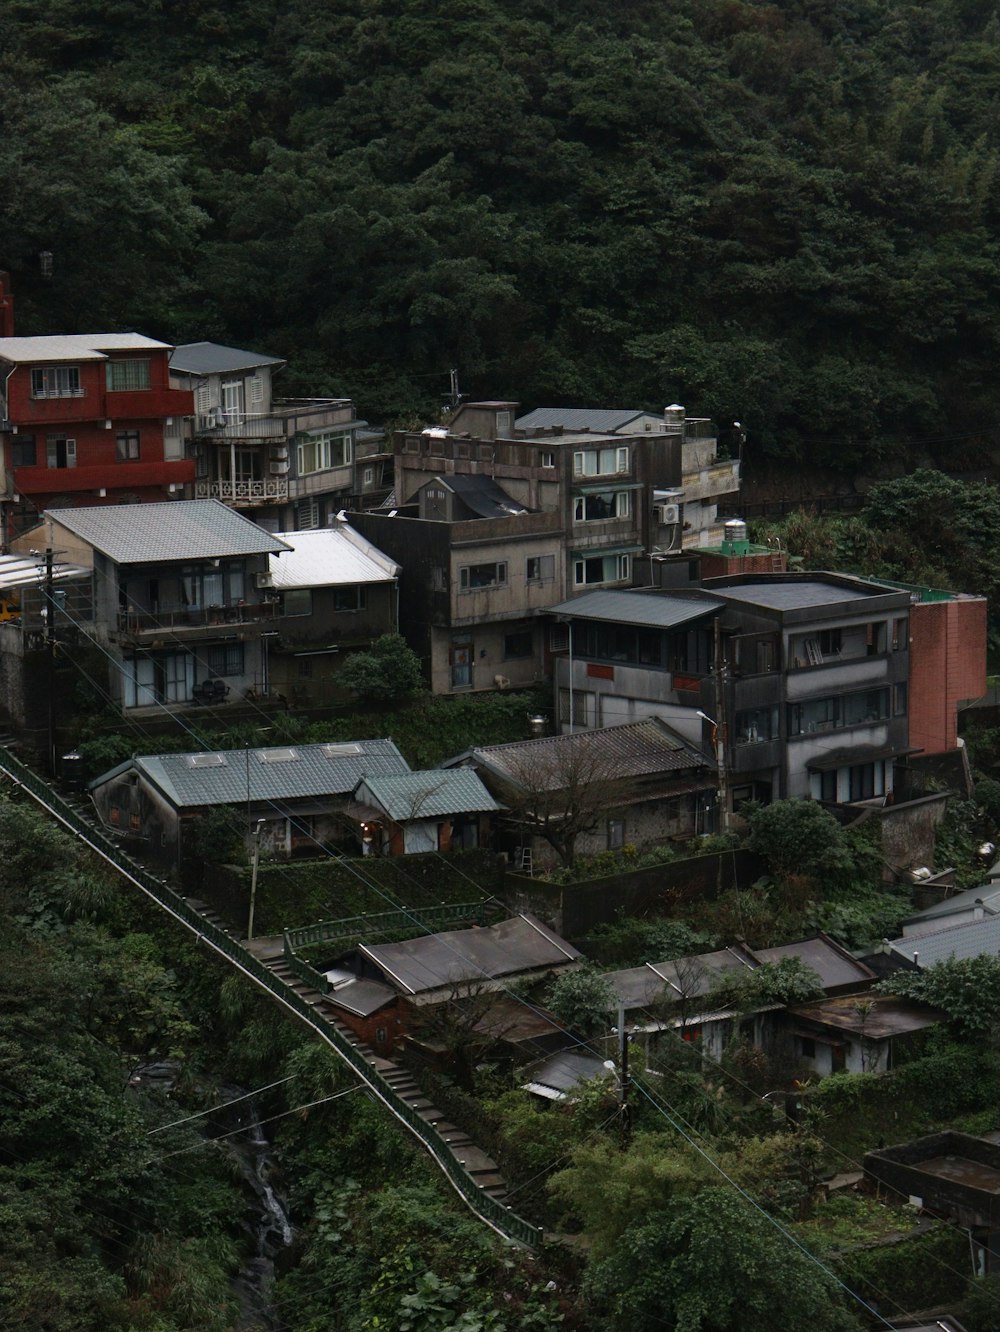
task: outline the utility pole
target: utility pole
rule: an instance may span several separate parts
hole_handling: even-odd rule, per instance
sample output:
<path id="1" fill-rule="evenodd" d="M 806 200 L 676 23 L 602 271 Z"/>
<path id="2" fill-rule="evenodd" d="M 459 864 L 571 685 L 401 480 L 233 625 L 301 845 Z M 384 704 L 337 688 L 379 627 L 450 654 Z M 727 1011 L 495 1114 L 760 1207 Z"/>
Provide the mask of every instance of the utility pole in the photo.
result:
<path id="1" fill-rule="evenodd" d="M 47 747 L 50 772 L 54 777 L 57 773 L 56 737 L 55 664 L 55 617 L 53 551 L 50 545 L 46 550 L 44 587 L 45 603 L 45 626 L 47 705 Z"/>
<path id="2" fill-rule="evenodd" d="M 631 1110 L 628 1099 L 629 1087 L 628 1040 L 625 1023 L 625 1002 L 620 1001 L 618 1007 L 618 1067 L 619 1089 L 619 1107 L 623 1138 L 623 1145 L 627 1145 L 631 1129 Z"/>
<path id="3" fill-rule="evenodd" d="M 714 651 L 716 706 L 716 719 L 714 725 L 714 736 L 718 775 L 718 788 L 721 811 L 721 832 L 726 833 L 730 832 L 731 818 L 729 804 L 727 762 L 728 734 L 727 701 L 726 696 L 727 668 L 723 657 L 720 619 L 717 615 L 714 622 Z"/>
<path id="4" fill-rule="evenodd" d="M 251 882 L 247 937 L 248 943 L 253 939 L 255 904 L 259 860 L 260 840 L 264 819 L 259 819 L 252 833 L 253 844 Z"/>

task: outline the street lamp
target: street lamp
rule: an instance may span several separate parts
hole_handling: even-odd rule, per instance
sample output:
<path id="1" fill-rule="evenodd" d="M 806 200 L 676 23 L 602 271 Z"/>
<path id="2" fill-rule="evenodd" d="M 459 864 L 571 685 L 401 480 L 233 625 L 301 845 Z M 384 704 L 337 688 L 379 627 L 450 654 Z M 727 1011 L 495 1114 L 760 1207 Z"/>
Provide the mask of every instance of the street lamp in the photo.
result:
<path id="1" fill-rule="evenodd" d="M 261 831 L 266 820 L 258 819 L 252 833 L 253 842 L 250 898 L 247 937 L 248 944 L 253 938 L 255 903 L 259 858 Z"/>

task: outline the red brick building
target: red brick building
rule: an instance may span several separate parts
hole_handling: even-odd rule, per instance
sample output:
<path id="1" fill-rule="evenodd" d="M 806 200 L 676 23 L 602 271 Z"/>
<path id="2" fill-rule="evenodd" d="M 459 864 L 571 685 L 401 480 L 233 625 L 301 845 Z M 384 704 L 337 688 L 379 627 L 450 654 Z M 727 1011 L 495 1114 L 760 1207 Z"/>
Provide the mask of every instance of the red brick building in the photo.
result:
<path id="1" fill-rule="evenodd" d="M 909 712 L 909 743 L 927 756 L 956 749 L 958 704 L 962 701 L 979 698 L 986 692 L 987 642 L 987 603 L 985 598 L 928 589 L 915 589 L 909 620 L 910 649 Z"/>
<path id="2" fill-rule="evenodd" d="M 184 458 L 183 417 L 193 414 L 192 392 L 169 387 L 169 345 L 132 333 L 27 337 L 0 336 L 0 444 L 2 451 L 0 498 L 4 521 L 4 539 L 33 522 L 42 509 L 163 500 L 171 495 L 182 496 L 186 484 L 194 481 L 194 461 Z M 10 327 L 9 306 L 0 322 L 0 330 Z M 7 291 L 0 281 L 0 301 Z"/>

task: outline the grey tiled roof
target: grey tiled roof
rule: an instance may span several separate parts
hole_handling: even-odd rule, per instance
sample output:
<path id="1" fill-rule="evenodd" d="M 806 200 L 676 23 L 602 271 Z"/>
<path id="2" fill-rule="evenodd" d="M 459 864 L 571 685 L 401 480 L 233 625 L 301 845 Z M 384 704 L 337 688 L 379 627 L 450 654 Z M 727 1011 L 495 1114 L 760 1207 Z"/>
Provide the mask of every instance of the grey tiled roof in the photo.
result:
<path id="1" fill-rule="evenodd" d="M 210 805 L 247 803 L 248 799 L 255 803 L 349 794 L 363 777 L 370 775 L 408 773 L 408 765 L 392 740 L 383 738 L 342 743 L 299 745 L 261 749 L 219 751 L 213 755 L 169 754 L 136 757 L 132 760 L 134 767 L 159 789 L 174 806 L 180 809 Z M 106 774 L 91 784 L 98 787 L 110 774 Z"/>
<path id="2" fill-rule="evenodd" d="M 672 596 L 668 594 L 647 594 L 638 592 L 609 590 L 586 593 L 548 608 L 548 613 L 581 618 L 660 628 L 671 628 L 723 608 L 724 603 L 712 597 Z"/>
<path id="3" fill-rule="evenodd" d="M 890 947 L 894 952 L 910 961 L 916 961 L 921 968 L 932 966 L 938 962 L 950 959 L 961 960 L 983 955 L 1000 956 L 1000 916 L 991 916 L 983 919 L 951 926 L 930 933 L 900 937 L 890 942 Z"/>
<path id="4" fill-rule="evenodd" d="M 207 341 L 176 346 L 170 358 L 170 368 L 177 372 L 201 375 L 246 370 L 261 366 L 281 366 L 285 364 L 284 360 L 254 352 L 242 350 Z"/>
<path id="5" fill-rule="evenodd" d="M 370 776 L 365 779 L 364 786 L 376 804 L 380 805 L 392 820 L 397 822 L 455 814 L 498 810 L 499 806 L 474 772 L 468 769 L 438 769 L 390 776 Z"/>
<path id="6" fill-rule="evenodd" d="M 287 544 L 217 500 L 181 501 L 48 510 L 45 518 L 62 525 L 117 564 L 151 563 L 178 560 L 198 560 L 280 552 L 288 549 Z"/>
<path id="7" fill-rule="evenodd" d="M 470 760 L 517 784 L 528 770 L 551 772 L 553 783 L 575 771 L 580 781 L 591 770 L 595 779 L 619 778 L 626 779 L 666 772 L 683 772 L 710 766 L 707 758 L 663 722 L 650 717 L 644 720 L 605 728 L 476 748 L 448 763 Z M 577 763 L 568 756 L 581 752 L 587 757 Z"/>
<path id="8" fill-rule="evenodd" d="M 414 995 L 456 984 L 476 982 L 575 962 L 580 956 L 579 952 L 532 916 L 522 915 L 492 926 L 434 934 L 398 943 L 360 946 L 359 951 L 378 967 L 388 982 L 404 993 Z"/>
<path id="9" fill-rule="evenodd" d="M 514 426 L 518 429 L 528 431 L 561 426 L 566 430 L 589 430 L 612 433 L 623 430 L 632 422 L 641 417 L 654 414 L 635 409 L 546 408 L 538 408 L 517 419 Z"/>

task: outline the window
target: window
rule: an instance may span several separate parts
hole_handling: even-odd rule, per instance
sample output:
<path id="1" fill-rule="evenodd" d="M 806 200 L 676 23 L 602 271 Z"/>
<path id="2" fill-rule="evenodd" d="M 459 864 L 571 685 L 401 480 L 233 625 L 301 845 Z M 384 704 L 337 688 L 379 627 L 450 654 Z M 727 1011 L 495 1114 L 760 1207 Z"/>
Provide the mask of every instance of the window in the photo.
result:
<path id="1" fill-rule="evenodd" d="M 559 688 L 559 708 L 560 724 L 588 728 L 598 726 L 598 713 L 597 696 L 594 692 L 577 689 Z"/>
<path id="2" fill-rule="evenodd" d="M 552 554 L 527 558 L 525 568 L 525 578 L 528 583 L 552 581 L 555 575 L 555 558 Z"/>
<path id="3" fill-rule="evenodd" d="M 529 629 L 504 635 L 503 646 L 503 655 L 505 659 L 522 659 L 531 657 L 533 650 L 533 632 Z"/>
<path id="4" fill-rule="evenodd" d="M 539 463 L 542 468 L 555 468 L 555 453 L 551 451 L 542 451 L 539 456 Z"/>
<path id="5" fill-rule="evenodd" d="M 34 398 L 80 397 L 84 395 L 80 383 L 80 372 L 77 366 L 34 367 L 31 372 L 31 393 Z"/>
<path id="6" fill-rule="evenodd" d="M 609 819 L 607 825 L 607 850 L 620 850 L 624 845 L 624 838 L 625 828 L 624 821 L 620 819 Z"/>
<path id="7" fill-rule="evenodd" d="M 629 473 L 629 449 L 625 447 L 612 447 L 608 448 L 583 450 L 574 453 L 574 476 L 595 476 Z"/>
<path id="8" fill-rule="evenodd" d="M 131 831 L 136 832 L 141 831 L 141 816 L 137 813 L 131 813 L 129 823 Z"/>
<path id="9" fill-rule="evenodd" d="M 895 618 L 892 622 L 892 634 L 891 645 L 893 651 L 907 650 L 908 646 L 908 617 Z"/>
<path id="10" fill-rule="evenodd" d="M 907 698 L 908 690 L 907 683 L 904 682 L 893 685 L 893 707 L 892 712 L 894 717 L 901 717 L 906 715 L 907 711 Z"/>
<path id="11" fill-rule="evenodd" d="M 234 379 L 222 382 L 221 388 L 222 406 L 227 419 L 231 421 L 238 421 L 243 411 L 243 385 L 242 380 Z"/>
<path id="12" fill-rule="evenodd" d="M 205 650 L 204 657 L 208 673 L 215 676 L 237 676 L 243 674 L 244 668 L 244 644 L 240 642 L 209 646 Z"/>
<path id="13" fill-rule="evenodd" d="M 630 576 L 630 556 L 626 554 L 602 556 L 574 560 L 574 581 L 577 586 L 606 583 L 627 580 Z"/>
<path id="14" fill-rule="evenodd" d="M 284 592 L 283 605 L 283 615 L 290 617 L 310 615 L 312 611 L 312 589 L 292 589 Z"/>
<path id="15" fill-rule="evenodd" d="M 119 431 L 116 435 L 116 462 L 137 461 L 140 457 L 140 431 Z"/>
<path id="16" fill-rule="evenodd" d="M 576 497 L 574 504 L 574 521 L 579 522 L 598 521 L 619 518 L 628 518 L 630 511 L 630 494 L 627 490 L 618 492 L 607 492 Z"/>
<path id="17" fill-rule="evenodd" d="M 815 1039 L 807 1037 L 798 1037 L 798 1044 L 799 1048 L 798 1052 L 801 1057 L 810 1059 L 815 1058 L 816 1052 L 816 1046 Z"/>
<path id="18" fill-rule="evenodd" d="M 298 473 L 301 476 L 349 464 L 352 460 L 352 441 L 349 433 L 326 431 L 317 433 L 301 441 L 297 447 Z"/>
<path id="19" fill-rule="evenodd" d="M 264 378 L 255 372 L 248 380 L 249 388 L 249 399 L 252 406 L 262 406 L 264 402 Z"/>
<path id="20" fill-rule="evenodd" d="M 507 581 L 507 565 L 505 561 L 463 566 L 459 571 L 460 577 L 460 587 L 462 591 L 505 585 Z"/>
<path id="21" fill-rule="evenodd" d="M 818 636 L 820 653 L 825 658 L 839 655 L 842 649 L 842 631 L 839 627 L 820 631 Z"/>
<path id="22" fill-rule="evenodd" d="M 297 530 L 313 530 L 319 526 L 319 516 L 318 505 L 315 499 L 299 501 L 297 508 Z"/>
<path id="23" fill-rule="evenodd" d="M 208 383 L 200 383 L 195 392 L 195 402 L 196 412 L 200 415 L 205 415 L 209 412 L 211 405 L 211 392 Z"/>
<path id="24" fill-rule="evenodd" d="M 77 462 L 76 439 L 57 435 L 49 435 L 47 439 L 47 465 L 50 469 L 55 468 L 75 468 Z"/>
<path id="25" fill-rule="evenodd" d="M 770 740 L 778 736 L 778 706 L 771 706 L 737 712 L 735 718 L 735 740 L 737 744 L 744 744 Z"/>
<path id="26" fill-rule="evenodd" d="M 150 360 L 140 358 L 135 359 L 109 360 L 106 365 L 106 386 L 109 391 L 131 391 L 148 390 L 150 386 Z"/>
<path id="27" fill-rule="evenodd" d="M 34 435 L 25 435 L 23 436 L 14 436 L 12 444 L 12 464 L 14 468 L 36 466 L 36 441 Z"/>
<path id="28" fill-rule="evenodd" d="M 868 624 L 866 634 L 866 652 L 868 656 L 884 654 L 886 650 L 887 632 L 887 624 L 884 620 Z"/>
<path id="29" fill-rule="evenodd" d="M 368 486 L 374 484 L 375 474 L 375 468 L 370 466 L 364 468 L 363 475 L 363 485 Z"/>
<path id="30" fill-rule="evenodd" d="M 569 645 L 570 627 L 567 623 L 553 623 L 549 629 L 549 649 L 554 653 L 559 653 L 567 651 Z"/>
<path id="31" fill-rule="evenodd" d="M 889 692 L 887 688 L 881 688 L 790 705 L 788 710 L 789 736 L 839 729 L 885 720 L 889 714 Z"/>
<path id="32" fill-rule="evenodd" d="M 356 611 L 364 609 L 366 602 L 365 588 L 359 586 L 346 586 L 334 588 L 334 611 Z"/>

